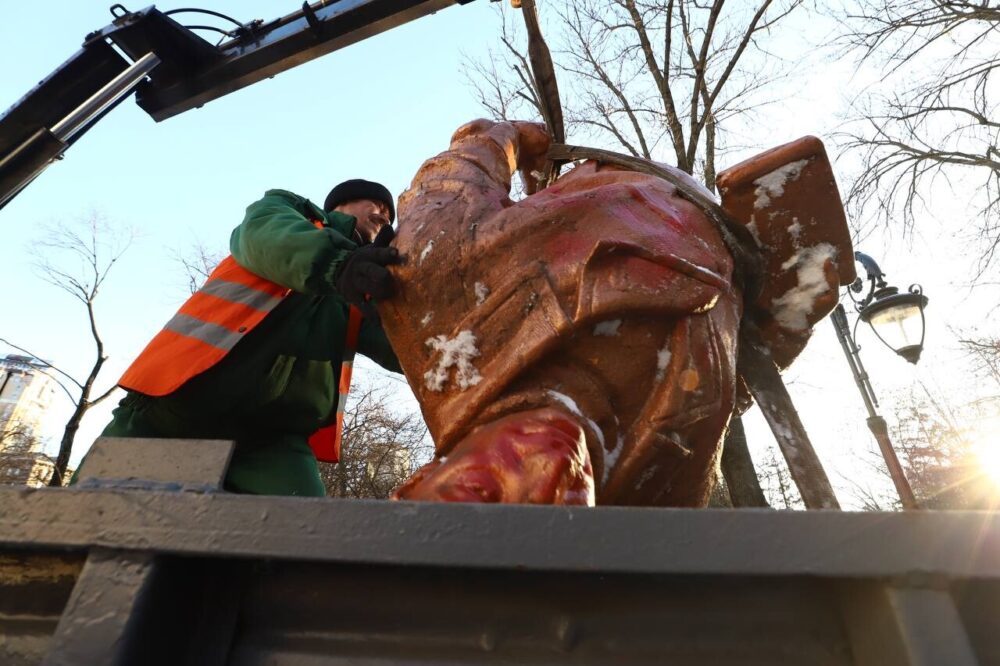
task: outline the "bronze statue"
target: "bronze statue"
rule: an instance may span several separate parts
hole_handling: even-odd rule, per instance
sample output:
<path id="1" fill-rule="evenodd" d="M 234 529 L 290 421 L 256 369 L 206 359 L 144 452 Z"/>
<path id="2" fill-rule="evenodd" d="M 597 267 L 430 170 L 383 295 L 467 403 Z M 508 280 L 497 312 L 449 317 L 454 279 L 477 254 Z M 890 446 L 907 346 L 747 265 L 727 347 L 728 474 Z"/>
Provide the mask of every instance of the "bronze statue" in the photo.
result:
<path id="1" fill-rule="evenodd" d="M 543 125 L 476 120 L 454 134 L 449 150 L 424 163 L 399 201 L 399 229 L 395 244 L 407 261 L 396 268 L 400 293 L 378 306 L 384 326 L 416 395 L 436 445 L 436 457 L 394 493 L 400 499 L 456 501 L 704 506 L 715 476 L 721 438 L 737 398 L 737 337 L 744 307 L 740 284 L 733 284 L 734 261 L 715 223 L 665 179 L 593 161 L 577 165 L 544 190 L 534 191 L 550 142 Z M 835 251 L 808 258 L 810 286 L 801 289 L 781 321 L 763 316 L 761 328 L 777 345 L 783 365 L 795 356 L 838 286 Z M 509 198 L 511 175 L 520 169 L 528 196 L 516 203 Z M 774 310 L 775 293 L 761 295 L 750 307 L 758 309 L 762 300 Z M 713 197 L 686 174 L 674 170 L 673 176 Z M 786 256 L 784 271 L 795 273 L 795 260 Z M 731 190 L 738 192 L 742 181 L 735 177 Z"/>

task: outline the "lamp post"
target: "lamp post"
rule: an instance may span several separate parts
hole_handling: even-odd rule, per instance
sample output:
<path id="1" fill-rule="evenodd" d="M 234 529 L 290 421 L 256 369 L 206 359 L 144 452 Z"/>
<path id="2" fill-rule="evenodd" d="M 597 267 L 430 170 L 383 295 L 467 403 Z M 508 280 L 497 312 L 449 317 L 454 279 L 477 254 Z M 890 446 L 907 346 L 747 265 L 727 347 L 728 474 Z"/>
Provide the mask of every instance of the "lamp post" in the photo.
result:
<path id="1" fill-rule="evenodd" d="M 864 291 L 864 280 L 860 277 L 851 285 L 848 292 L 859 314 L 859 320 L 868 323 L 881 341 L 912 364 L 918 362 L 923 345 L 925 324 L 923 312 L 928 300 L 918 285 L 912 285 L 907 293 L 900 294 L 898 289 L 887 284 L 883 273 L 873 258 L 857 251 L 854 257 L 865 269 L 869 283 L 868 293 L 860 300 L 853 295 Z M 877 412 L 878 402 L 859 354 L 859 348 L 851 331 L 843 305 L 838 303 L 832 315 L 832 322 L 869 415 L 866 423 L 877 442 L 904 509 L 919 509 L 918 505 L 891 443 L 886 422 Z"/>

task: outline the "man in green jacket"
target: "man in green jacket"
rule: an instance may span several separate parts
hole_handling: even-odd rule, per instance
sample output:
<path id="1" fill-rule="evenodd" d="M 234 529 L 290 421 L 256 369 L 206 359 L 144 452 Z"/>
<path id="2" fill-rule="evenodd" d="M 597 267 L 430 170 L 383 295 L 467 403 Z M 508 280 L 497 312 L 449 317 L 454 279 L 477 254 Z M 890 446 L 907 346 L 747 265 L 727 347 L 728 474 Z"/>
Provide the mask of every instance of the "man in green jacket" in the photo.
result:
<path id="1" fill-rule="evenodd" d="M 215 439 L 232 439 L 237 442 L 225 481 L 226 489 L 240 493 L 316 496 L 326 495 L 317 464 L 308 442 L 310 434 L 334 421 L 350 303 L 360 306 L 368 314 L 362 322 L 357 350 L 391 371 L 402 371 L 367 298 L 388 298 L 394 287 L 386 266 L 400 261 L 395 249 L 387 247 L 395 214 L 392 197 L 383 185 L 355 179 L 336 186 L 321 209 L 304 198 L 283 190 L 271 190 L 248 208 L 243 222 L 231 233 L 230 252 L 237 265 L 255 275 L 292 290 L 216 364 L 187 380 L 173 392 L 157 397 L 130 390 L 115 410 L 104 436 Z"/>

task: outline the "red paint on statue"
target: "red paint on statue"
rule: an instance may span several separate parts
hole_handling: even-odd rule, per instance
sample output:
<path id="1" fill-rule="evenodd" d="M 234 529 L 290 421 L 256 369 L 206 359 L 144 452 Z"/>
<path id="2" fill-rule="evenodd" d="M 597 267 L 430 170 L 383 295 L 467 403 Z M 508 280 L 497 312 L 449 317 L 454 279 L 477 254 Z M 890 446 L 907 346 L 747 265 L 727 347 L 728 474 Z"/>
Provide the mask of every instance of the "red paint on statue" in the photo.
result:
<path id="1" fill-rule="evenodd" d="M 583 431 L 574 418 L 556 409 L 539 409 L 507 416 L 477 429 L 456 445 L 447 458 L 436 460 L 426 465 L 394 493 L 394 499 L 429 501 L 527 503 L 539 504 L 594 505 L 594 479 Z"/>

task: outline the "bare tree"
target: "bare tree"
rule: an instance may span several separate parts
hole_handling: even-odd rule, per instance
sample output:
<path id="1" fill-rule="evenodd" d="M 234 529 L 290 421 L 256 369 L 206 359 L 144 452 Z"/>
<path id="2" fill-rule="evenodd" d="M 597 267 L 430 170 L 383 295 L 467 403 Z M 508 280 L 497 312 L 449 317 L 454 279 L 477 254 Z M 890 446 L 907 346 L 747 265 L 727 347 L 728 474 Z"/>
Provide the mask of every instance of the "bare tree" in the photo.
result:
<path id="1" fill-rule="evenodd" d="M 777 455 L 775 446 L 769 446 L 766 454 L 758 467 L 760 484 L 769 506 L 779 509 L 804 509 L 805 505 L 794 483 L 785 461 Z"/>
<path id="2" fill-rule="evenodd" d="M 975 440 L 985 427 L 988 437 L 995 435 L 995 422 L 1000 414 L 1000 394 L 953 405 L 942 395 L 938 395 L 921 383 L 919 387 L 897 399 L 896 422 L 892 435 L 908 480 L 920 505 L 932 509 L 995 509 L 1000 501 L 997 470 L 988 469 L 975 447 Z"/>
<path id="3" fill-rule="evenodd" d="M 214 269 L 225 257 L 227 253 L 211 250 L 200 241 L 196 240 L 186 250 L 172 250 L 172 257 L 180 265 L 186 280 L 186 289 L 193 295 L 205 282 Z"/>
<path id="4" fill-rule="evenodd" d="M 1000 391 L 1000 338 L 980 337 L 960 339 L 960 342 L 973 366 L 973 372 L 985 380 L 993 382 Z"/>
<path id="5" fill-rule="evenodd" d="M 867 449 L 855 454 L 854 461 L 849 474 L 841 474 L 840 478 L 848 488 L 848 493 L 860 504 L 863 511 L 895 511 L 902 510 L 902 503 L 893 486 L 893 482 L 881 453 L 873 442 L 869 441 Z"/>
<path id="6" fill-rule="evenodd" d="M 961 401 L 956 401 L 956 395 L 942 392 L 919 381 L 915 387 L 897 394 L 891 402 L 895 406 L 891 440 L 919 506 L 932 509 L 994 509 L 1000 501 L 1000 469 L 993 469 L 999 463 L 995 453 L 985 460 L 980 446 L 997 449 L 1000 445 L 995 436 L 1000 423 L 1000 346 L 995 339 L 962 340 L 967 354 L 971 375 L 977 378 L 975 392 L 961 393 Z M 898 510 L 902 506 L 881 453 L 873 447 L 857 457 L 851 475 L 842 477 L 864 510 Z"/>
<path id="7" fill-rule="evenodd" d="M 15 420 L 0 424 L 0 452 L 27 453 L 32 451 L 39 447 L 40 441 L 36 436 L 32 427 L 19 421 Z"/>
<path id="8" fill-rule="evenodd" d="M 549 37 L 560 74 L 560 89 L 568 92 L 563 101 L 568 128 L 612 144 L 636 157 L 669 160 L 688 173 L 701 175 L 707 187 L 714 190 L 717 153 L 722 145 L 722 130 L 727 121 L 766 102 L 759 94 L 780 68 L 780 60 L 764 50 L 762 38 L 801 4 L 801 0 L 758 0 L 752 3 L 729 3 L 719 0 L 582 0 L 558 4 Z M 500 48 L 507 61 L 500 67 L 494 53 L 487 62 L 466 63 L 466 74 L 484 107 L 496 117 L 505 119 L 539 114 L 538 93 L 534 90 L 526 56 L 511 15 L 504 14 Z"/>
<path id="9" fill-rule="evenodd" d="M 32 427 L 19 421 L 8 421 L 0 425 L 0 484 L 27 485 L 38 486 L 48 482 L 55 462 L 40 452 L 43 443 L 36 435 Z"/>
<path id="10" fill-rule="evenodd" d="M 976 0 L 862 0 L 846 15 L 844 40 L 862 59 L 882 66 L 887 76 L 897 75 L 907 82 L 891 95 L 866 95 L 857 108 L 854 128 L 845 133 L 846 145 L 860 153 L 864 166 L 848 192 L 848 201 L 858 214 L 868 211 L 888 223 L 900 217 L 909 228 L 918 214 L 929 206 L 931 189 L 941 189 L 961 180 L 977 185 L 971 190 L 979 211 L 979 235 L 985 241 L 979 267 L 980 276 L 989 266 L 1000 243 L 1000 124 L 993 76 L 1000 63 L 1000 5 Z"/>
<path id="11" fill-rule="evenodd" d="M 375 499 L 386 499 L 394 488 L 405 480 L 432 456 L 433 448 L 427 437 L 427 431 L 420 414 L 400 412 L 392 409 L 389 404 L 390 390 L 383 386 L 361 386 L 353 389 L 345 412 L 344 433 L 340 463 L 334 464 L 320 463 L 321 476 L 330 496 Z"/>
<path id="12" fill-rule="evenodd" d="M 99 214 L 91 213 L 77 225 L 54 225 L 43 228 L 43 237 L 32 245 L 31 252 L 35 259 L 35 266 L 43 280 L 64 291 L 83 305 L 86 310 L 90 333 L 95 347 L 95 359 L 86 377 L 81 381 L 62 369 L 45 361 L 43 370 L 55 379 L 73 403 L 74 408 L 64 428 L 55 464 L 55 471 L 48 485 L 57 486 L 64 484 L 66 471 L 77 431 L 86 412 L 107 398 L 115 389 L 114 384 L 92 398 L 96 381 L 107 358 L 103 341 L 99 333 L 95 308 L 95 301 L 111 270 L 136 238 L 133 230 L 112 227 Z M 33 352 L 0 337 L 0 341 L 35 358 L 40 357 Z"/>

